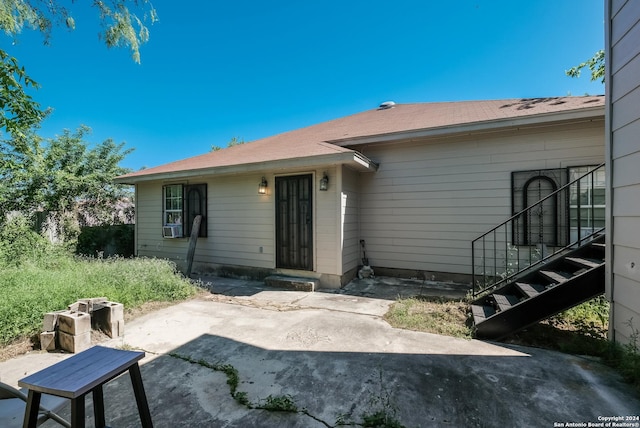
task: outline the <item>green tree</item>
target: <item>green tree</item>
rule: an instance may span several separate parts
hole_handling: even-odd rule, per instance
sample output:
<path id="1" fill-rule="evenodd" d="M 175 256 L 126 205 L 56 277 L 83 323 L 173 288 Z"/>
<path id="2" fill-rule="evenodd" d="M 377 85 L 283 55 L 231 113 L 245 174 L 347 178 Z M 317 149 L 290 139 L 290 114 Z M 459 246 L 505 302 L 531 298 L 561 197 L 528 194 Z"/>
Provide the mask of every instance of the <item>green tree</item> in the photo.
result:
<path id="1" fill-rule="evenodd" d="M 134 149 L 124 149 L 124 143 L 116 144 L 110 139 L 89 148 L 90 144 L 84 140 L 91 130 L 87 127 L 82 126 L 72 133 L 68 129 L 55 138 L 44 140 L 33 133 L 29 135 L 21 151 L 13 151 L 2 154 L 4 162 L 14 164 L 16 168 L 0 170 L 0 213 L 19 211 L 30 214 L 38 210 L 54 213 L 61 219 L 77 223 L 76 214 L 80 203 L 85 214 L 101 220 L 112 208 L 114 202 L 128 195 L 127 189 L 112 183 L 113 177 L 129 172 L 118 164 Z M 63 236 L 69 235 L 63 230 L 59 230 Z"/>
<path id="2" fill-rule="evenodd" d="M 5 129 L 7 133 L 16 139 L 24 139 L 26 131 L 39 123 L 44 117 L 46 113 L 40 109 L 40 106 L 25 92 L 25 88 L 31 87 L 38 88 L 38 84 L 29 77 L 25 72 L 24 68 L 19 66 L 18 61 L 7 54 L 0 49 L 0 129 Z"/>
<path id="3" fill-rule="evenodd" d="M 589 69 L 591 74 L 591 81 L 595 81 L 599 79 L 603 84 L 605 77 L 605 54 L 604 50 L 600 50 L 595 53 L 593 57 L 586 61 L 570 69 L 565 71 L 566 75 L 573 77 L 580 77 L 581 72 L 585 67 Z"/>
<path id="4" fill-rule="evenodd" d="M 91 6 L 95 8 L 99 14 L 103 29 L 101 36 L 108 47 L 128 47 L 135 62 L 140 62 L 139 47 L 149 39 L 149 31 L 145 23 L 149 22 L 152 24 L 157 21 L 157 13 L 149 0 L 91 0 Z M 75 20 L 70 9 L 64 6 L 62 0 L 0 0 L 0 28 L 9 36 L 16 37 L 25 27 L 39 31 L 43 34 L 47 44 L 53 26 L 65 26 L 70 29 L 75 29 Z"/>
<path id="5" fill-rule="evenodd" d="M 38 84 L 28 76 L 17 60 L 0 48 L 0 224 L 5 220 L 5 213 L 16 210 L 30 215 L 36 210 L 43 210 L 58 214 L 58 221 L 73 217 L 78 205 L 82 203 L 84 213 L 98 218 L 123 195 L 123 188 L 112 184 L 113 177 L 127 171 L 117 165 L 131 150 L 123 150 L 124 145 L 108 140 L 91 149 L 84 139 L 90 128 L 81 127 L 74 133 L 65 130 L 61 136 L 46 141 L 36 135 L 35 130 L 47 113 L 28 93 L 28 89 L 38 89 Z M 91 4 L 99 15 L 102 28 L 100 36 L 108 47 L 128 47 L 135 62 L 140 63 L 140 46 L 149 39 L 149 31 L 145 23 L 154 23 L 157 19 L 156 12 L 149 0 L 91 0 Z M 71 30 L 75 28 L 75 20 L 72 15 L 73 1 L 67 8 L 62 0 L 0 0 L 0 29 L 14 39 L 26 28 L 40 32 L 48 44 L 54 26 L 65 26 Z M 65 222 L 57 221 L 64 227 Z"/>
<path id="6" fill-rule="evenodd" d="M 39 104 L 24 90 L 30 87 L 37 89 L 39 85 L 26 74 L 24 67 L 20 67 L 17 60 L 0 48 L 0 131 L 4 130 L 9 136 L 19 139 L 23 138 L 28 130 L 39 123 L 46 115 L 46 111 L 42 111 Z M 140 63 L 140 46 L 149 39 L 149 31 L 145 23 L 157 21 L 157 14 L 149 0 L 113 0 L 109 2 L 93 0 L 92 5 L 99 14 L 103 29 L 101 36 L 108 47 L 128 47 L 135 62 Z M 63 6 L 61 0 L 0 0 L 0 27 L 8 36 L 16 38 L 25 27 L 43 33 L 45 43 L 49 42 L 52 26 L 64 25 L 72 30 L 76 25 L 70 10 Z"/>

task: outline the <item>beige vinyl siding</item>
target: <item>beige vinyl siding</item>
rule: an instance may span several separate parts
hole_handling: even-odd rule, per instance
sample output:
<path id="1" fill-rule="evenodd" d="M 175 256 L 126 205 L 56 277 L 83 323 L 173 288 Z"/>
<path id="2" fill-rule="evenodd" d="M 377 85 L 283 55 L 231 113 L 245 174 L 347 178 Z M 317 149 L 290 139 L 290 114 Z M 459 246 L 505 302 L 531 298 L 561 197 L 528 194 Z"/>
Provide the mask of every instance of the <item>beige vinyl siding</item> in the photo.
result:
<path id="1" fill-rule="evenodd" d="M 612 302 L 611 336 L 617 341 L 629 342 L 632 332 L 629 322 L 636 331 L 640 328 L 640 147 L 637 140 L 640 133 L 640 39 L 640 4 L 636 1 L 608 1 L 607 6 L 607 54 L 608 63 L 606 80 L 609 97 L 607 108 L 607 167 L 609 174 L 608 206 L 610 214 L 607 226 L 607 258 L 608 262 L 607 293 Z"/>
<path id="2" fill-rule="evenodd" d="M 273 267 L 275 258 L 274 237 L 274 207 L 273 200 L 274 180 L 273 176 L 265 175 L 269 185 L 266 195 L 259 195 L 257 191 L 262 175 L 217 177 L 210 184 L 208 190 L 208 201 L 209 233 L 206 245 L 199 247 L 195 261 L 202 263 L 213 263 L 221 265 L 246 266 L 266 268 Z"/>
<path id="3" fill-rule="evenodd" d="M 319 273 L 335 275 L 340 274 L 340 259 L 336 243 L 338 239 L 340 214 L 339 201 L 339 179 L 336 168 L 333 167 L 328 169 L 317 170 L 313 179 L 314 197 L 314 202 L 316 217 L 314 225 L 316 266 L 315 271 Z M 329 183 L 327 191 L 318 191 L 319 181 L 322 177 L 325 171 L 329 179 Z"/>
<path id="4" fill-rule="evenodd" d="M 162 231 L 163 221 L 162 219 L 163 199 L 162 183 L 140 183 L 136 185 L 136 242 L 137 252 L 138 256 L 169 258 L 175 261 L 177 260 L 177 252 L 182 246 L 182 240 L 167 240 L 162 238 Z"/>
<path id="5" fill-rule="evenodd" d="M 364 155 L 381 164 L 376 174 L 361 174 L 360 215 L 360 238 L 366 241 L 368 257 L 372 266 L 464 274 L 471 274 L 471 240 L 511 216 L 511 171 L 552 168 L 601 163 L 604 159 L 603 140 L 603 120 L 560 126 L 556 128 L 545 127 L 465 137 L 394 144 L 373 145 L 363 149 Z"/>
<path id="6" fill-rule="evenodd" d="M 257 195 L 257 189 L 261 176 L 253 175 L 189 180 L 189 184 L 207 183 L 207 219 L 208 237 L 198 239 L 193 263 L 259 267 L 269 268 L 274 266 L 274 221 L 273 200 L 271 195 Z M 139 255 L 165 258 L 182 263 L 186 257 L 188 239 L 164 239 L 161 234 L 162 218 L 162 185 L 167 183 L 155 182 L 137 185 L 137 246 Z M 171 182 L 177 184 L 181 182 Z"/>
<path id="7" fill-rule="evenodd" d="M 361 263 L 360 256 L 359 231 L 359 185 L 358 174 L 354 171 L 346 167 L 342 167 L 342 172 L 341 211 L 341 231 L 340 250 L 342 254 L 342 268 L 341 273 L 346 273 L 353 269 L 357 268 Z"/>
<path id="8" fill-rule="evenodd" d="M 194 267 L 206 267 L 235 266 L 270 269 L 275 269 L 275 174 L 264 174 L 268 182 L 267 195 L 259 195 L 257 191 L 262 175 L 239 175 L 190 179 L 188 184 L 207 183 L 207 219 L 208 237 L 198 239 L 194 260 Z M 290 174 L 313 174 L 314 246 L 314 272 L 320 274 L 341 275 L 341 261 L 336 243 L 339 235 L 340 214 L 337 171 L 335 167 L 327 169 L 296 171 Z M 167 258 L 181 264 L 186 258 L 188 239 L 166 239 L 161 236 L 163 184 L 187 184 L 187 182 L 173 181 L 171 183 L 155 182 L 138 184 L 136 189 L 137 205 L 136 247 L 139 256 Z M 328 191 L 317 191 L 318 183 L 324 171 L 330 178 Z"/>

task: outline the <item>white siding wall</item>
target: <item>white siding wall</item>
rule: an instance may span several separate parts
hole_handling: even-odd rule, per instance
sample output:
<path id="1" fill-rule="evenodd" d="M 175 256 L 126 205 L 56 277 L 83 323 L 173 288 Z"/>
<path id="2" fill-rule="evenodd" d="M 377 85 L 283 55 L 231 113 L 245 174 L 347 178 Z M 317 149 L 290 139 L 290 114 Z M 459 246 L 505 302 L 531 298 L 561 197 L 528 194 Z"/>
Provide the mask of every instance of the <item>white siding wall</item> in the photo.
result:
<path id="1" fill-rule="evenodd" d="M 316 215 L 315 223 L 314 225 L 316 245 L 314 254 L 316 259 L 316 272 L 320 274 L 336 275 L 340 275 L 340 259 L 338 249 L 336 244 L 339 238 L 339 231 L 340 211 L 338 202 L 339 200 L 339 179 L 336 168 L 332 167 L 315 171 L 314 184 L 314 208 Z M 329 179 L 328 191 L 318 191 L 318 187 L 319 181 L 322 177 L 325 171 Z"/>
<path id="2" fill-rule="evenodd" d="M 257 191 L 262 175 L 219 177 L 209 183 L 208 192 L 208 228 L 209 233 L 206 244 L 201 246 L 199 240 L 196 261 L 202 263 L 210 263 L 267 268 L 272 267 L 275 259 L 274 232 L 273 176 L 265 175 L 270 187 L 266 195 L 259 195 Z"/>
<path id="3" fill-rule="evenodd" d="M 167 240 L 162 238 L 162 187 L 162 183 L 145 183 L 136 185 L 136 243 L 137 255 L 142 256 L 169 258 L 175 262 L 180 254 L 183 260 L 186 255 L 186 242 L 183 246 L 183 240 Z"/>
<path id="4" fill-rule="evenodd" d="M 595 122 L 566 125 L 559 128 L 541 128 L 483 135 L 461 139 L 449 139 L 371 146 L 363 150 L 364 155 L 381 164 L 376 174 L 361 174 L 360 215 L 360 239 L 364 239 L 371 265 L 381 267 L 465 274 L 471 274 L 471 240 L 511 216 L 511 171 L 550 168 L 602 163 L 604 159 L 603 119 Z"/>
<path id="5" fill-rule="evenodd" d="M 353 269 L 357 268 L 360 263 L 359 224 L 359 186 L 358 173 L 343 166 L 342 173 L 341 212 L 341 221 L 342 227 L 340 251 L 342 252 L 342 273 L 346 273 Z"/>
<path id="6" fill-rule="evenodd" d="M 208 192 L 207 220 L 208 238 L 198 238 L 194 263 L 212 263 L 228 265 L 263 267 L 272 267 L 274 263 L 274 221 L 272 197 L 270 195 L 262 196 L 257 194 L 257 189 L 261 176 L 234 177 L 193 179 L 188 180 L 190 184 L 206 183 Z M 164 239 L 161 234 L 162 218 L 162 190 L 163 182 L 137 184 L 137 243 L 138 255 L 167 258 L 182 263 L 186 257 L 188 239 Z"/>
<path id="7" fill-rule="evenodd" d="M 274 180 L 275 174 L 264 174 L 269 184 L 267 195 L 258 195 L 257 191 L 262 175 L 252 175 L 217 177 L 208 177 L 201 179 L 190 179 L 189 184 L 206 183 L 208 188 L 207 226 L 208 238 L 198 238 L 194 261 L 195 266 L 209 265 L 213 267 L 222 265 L 271 269 L 275 268 L 275 209 Z M 292 174 L 314 174 L 314 251 L 316 274 L 340 275 L 340 260 L 335 243 L 339 232 L 339 208 L 337 195 L 336 169 L 326 169 L 297 171 Z M 163 257 L 181 263 L 186 259 L 188 239 L 163 239 L 161 234 L 162 218 L 162 185 L 180 182 L 165 183 L 159 182 L 137 184 L 137 216 L 136 245 L 139 256 Z M 325 192 L 316 191 L 319 180 L 325 170 L 330 178 L 329 190 Z"/>
<path id="8" fill-rule="evenodd" d="M 607 122 L 607 141 L 609 181 L 608 204 L 611 208 L 608 227 L 608 261 L 607 290 L 612 303 L 612 313 L 611 332 L 614 340 L 628 343 L 631 333 L 629 321 L 635 330 L 640 330 L 640 130 L 640 37 L 640 3 L 636 1 L 618 1 L 607 1 L 607 87 L 608 99 Z"/>

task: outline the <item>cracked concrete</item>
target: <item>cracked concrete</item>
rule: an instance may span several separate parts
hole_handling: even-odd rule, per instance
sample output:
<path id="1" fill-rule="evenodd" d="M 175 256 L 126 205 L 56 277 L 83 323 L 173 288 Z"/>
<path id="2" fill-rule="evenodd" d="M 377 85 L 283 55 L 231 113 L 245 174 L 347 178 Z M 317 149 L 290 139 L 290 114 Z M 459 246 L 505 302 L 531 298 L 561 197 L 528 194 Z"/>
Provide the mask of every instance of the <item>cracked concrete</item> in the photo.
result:
<path id="1" fill-rule="evenodd" d="M 637 415 L 640 408 L 638 396 L 616 373 L 596 361 L 546 350 L 440 336 L 392 328 L 381 318 L 392 301 L 388 293 L 376 297 L 374 288 L 365 283 L 335 292 L 308 293 L 267 289 L 258 283 L 210 278 L 211 296 L 184 302 L 145 315 L 126 324 L 124 337 L 107 341 L 102 345 L 131 347 L 147 351 L 141 370 L 155 427 L 324 427 L 347 423 L 360 424 L 365 416 L 382 410 L 407 427 L 456 426 L 473 427 L 516 426 L 553 427 L 555 422 L 597 422 L 598 416 Z M 105 397 L 107 424 L 120 427 L 140 427 L 128 374 L 106 384 Z M 256 406 L 268 397 L 289 396 L 303 412 L 289 413 L 247 408 L 231 397 L 226 374 L 170 355 L 174 354 L 211 365 L 230 364 L 239 374 L 238 389 Z M 0 364 L 2 381 L 15 385 L 19 379 L 68 356 L 64 354 L 35 352 Z M 412 289 L 404 288 L 392 292 L 406 293 L 425 292 L 421 283 Z M 93 423 L 90 398 L 87 402 L 88 425 Z"/>

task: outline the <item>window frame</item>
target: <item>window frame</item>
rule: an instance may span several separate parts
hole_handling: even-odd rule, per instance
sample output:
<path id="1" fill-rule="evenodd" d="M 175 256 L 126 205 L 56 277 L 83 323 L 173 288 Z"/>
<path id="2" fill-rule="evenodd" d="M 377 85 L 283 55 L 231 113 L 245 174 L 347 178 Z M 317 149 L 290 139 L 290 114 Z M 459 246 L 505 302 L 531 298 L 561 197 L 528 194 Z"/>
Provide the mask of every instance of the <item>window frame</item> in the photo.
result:
<path id="1" fill-rule="evenodd" d="M 544 245 L 559 246 L 564 246 L 576 240 L 576 232 L 595 230 L 600 227 L 595 225 L 602 220 L 595 216 L 596 212 L 604 212 L 605 204 L 592 203 L 596 200 L 601 200 L 603 196 L 593 191 L 605 188 L 604 178 L 604 172 L 602 172 L 603 177 L 596 180 L 593 187 L 588 186 L 581 188 L 580 195 L 575 196 L 581 200 L 573 198 L 575 190 L 569 189 L 565 197 L 556 198 L 553 215 L 556 230 L 552 241 L 545 241 Z M 526 195 L 525 186 L 534 180 L 543 180 L 555 182 L 555 190 L 559 189 L 572 181 L 597 167 L 599 165 L 588 164 L 546 169 L 511 171 L 511 196 L 512 216 L 517 214 L 526 207 L 522 196 Z M 517 245 L 529 246 L 533 244 L 527 238 L 527 224 L 523 223 L 518 225 L 514 223 L 511 230 L 512 240 Z M 588 210 L 586 218 L 581 215 L 583 210 Z M 586 203 L 582 201 L 581 197 L 586 197 Z M 576 224 L 579 218 L 580 225 Z"/>
<path id="2" fill-rule="evenodd" d="M 547 183 L 551 188 L 551 193 L 567 184 L 568 172 L 566 167 L 552 168 L 511 171 L 511 211 L 513 216 L 528 208 L 529 191 L 535 191 L 528 187 L 537 181 Z M 547 224 L 547 231 L 543 236 L 542 241 L 532 241 L 530 231 L 530 218 L 525 216 L 524 221 L 512 223 L 512 240 L 515 245 L 522 246 L 534 246 L 542 244 L 554 247 L 566 245 L 568 237 L 568 231 L 563 228 L 566 218 L 566 212 L 565 202 L 552 197 L 548 202 L 552 222 Z"/>
<path id="3" fill-rule="evenodd" d="M 192 220 L 197 214 L 202 216 L 198 237 L 207 237 L 207 183 L 190 184 L 180 183 L 170 183 L 162 186 L 162 227 L 179 226 L 178 238 L 185 238 L 190 236 L 192 227 Z M 167 221 L 169 213 L 176 214 L 180 214 L 177 217 L 178 221 L 171 223 Z M 172 191 L 167 194 L 169 189 L 179 189 L 181 190 L 174 195 Z M 175 202 L 180 206 L 177 208 Z"/>
<path id="4" fill-rule="evenodd" d="M 577 192 L 579 182 L 574 183 L 569 192 L 569 230 L 571 234 L 571 238 L 575 240 L 578 235 L 582 235 L 583 230 L 589 234 L 596 230 L 604 227 L 606 206 L 605 202 L 606 182 L 605 171 L 598 171 L 594 181 L 584 186 L 580 186 L 580 193 Z M 598 165 L 580 166 L 568 167 L 568 171 L 569 181 L 572 181 L 596 168 Z"/>

